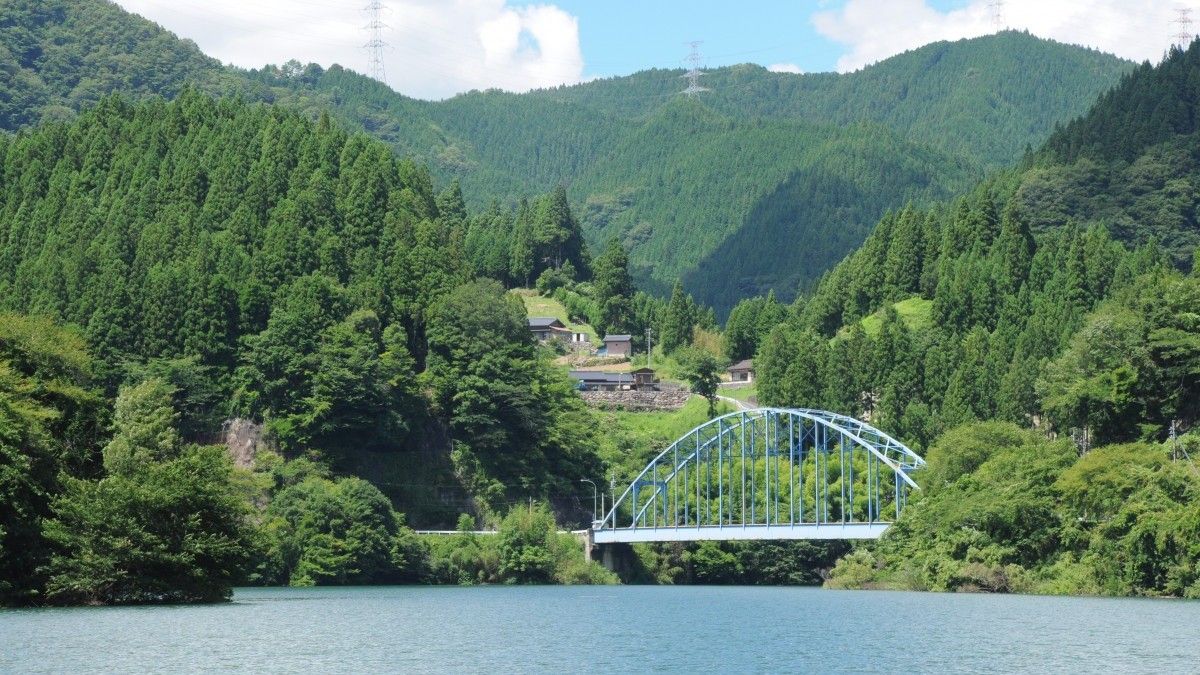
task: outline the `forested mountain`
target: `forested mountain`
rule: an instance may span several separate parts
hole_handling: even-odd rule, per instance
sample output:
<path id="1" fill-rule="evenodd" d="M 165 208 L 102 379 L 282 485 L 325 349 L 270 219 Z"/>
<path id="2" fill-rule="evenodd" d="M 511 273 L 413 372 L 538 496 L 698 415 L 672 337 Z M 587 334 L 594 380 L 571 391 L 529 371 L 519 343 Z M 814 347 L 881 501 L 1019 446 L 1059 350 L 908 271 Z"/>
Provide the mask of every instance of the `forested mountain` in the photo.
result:
<path id="1" fill-rule="evenodd" d="M 4 0 L 0 5 L 0 69 L 5 74 L 0 87 L 0 128 L 12 130 L 46 121 L 66 119 L 115 91 L 134 97 L 156 96 L 173 97 L 189 83 L 209 91 L 231 91 L 243 85 L 243 78 L 225 69 L 218 61 L 204 55 L 195 44 L 125 12 L 110 2 L 61 0 Z"/>
<path id="2" fill-rule="evenodd" d="M 1019 423 L 1047 423 L 1092 433 L 1101 425 L 1105 441 L 1164 435 L 1171 419 L 1196 419 L 1194 399 L 1166 386 L 1160 374 L 1135 376 L 1127 384 L 1149 389 L 1127 399 L 1121 423 L 1075 408 L 1065 419 L 1034 386 L 1050 363 L 1066 350 L 1101 346 L 1079 336 L 1100 306 L 1111 312 L 1124 305 L 1138 320 L 1132 335 L 1159 336 L 1168 342 L 1138 348 L 1148 355 L 1162 348 L 1164 358 L 1182 357 L 1192 349 L 1169 340 L 1188 340 L 1191 313 L 1150 307 L 1176 300 L 1172 267 L 1190 271 L 1196 250 L 1196 211 L 1200 201 L 1196 111 L 1200 101 L 1200 42 L 1185 50 L 1173 50 L 1161 66 L 1137 68 L 1086 115 L 1056 132 L 1021 168 L 1000 172 L 963 197 L 922 209 L 910 205 L 883 217 L 862 246 L 825 276 L 814 292 L 798 301 L 788 325 L 812 338 L 830 338 L 838 369 L 871 351 L 852 343 L 874 339 L 903 340 L 917 353 L 899 357 L 895 345 L 875 354 L 885 362 L 853 369 L 892 381 L 856 382 L 814 396 L 838 396 L 827 405 L 880 415 L 894 428 L 904 429 L 908 412 L 923 423 L 940 420 L 932 433 L 906 428 L 911 440 L 934 438 L 938 428 L 971 419 L 1004 419 Z M 818 359 L 823 348 L 776 350 L 769 341 L 764 350 L 766 372 L 797 360 Z M 898 304 L 929 317 L 912 333 L 913 322 L 894 311 Z M 783 379 L 764 377 L 766 396 L 784 396 Z M 882 333 L 869 337 L 862 328 L 866 317 L 882 317 Z M 1109 356 L 1125 360 L 1138 350 Z M 1060 374 L 1070 379 L 1066 361 Z M 1185 378 L 1174 386 L 1193 386 Z"/>
<path id="3" fill-rule="evenodd" d="M 325 117 L 314 123 L 283 109 L 210 98 L 186 91 L 175 102 L 132 105 L 108 98 L 69 125 L 56 124 L 0 141 L 0 309 L 52 316 L 80 327 L 96 360 L 97 383 L 110 391 L 123 382 L 158 373 L 184 390 L 182 426 L 194 440 L 209 437 L 234 413 L 267 420 L 270 433 L 288 450 L 320 449 L 335 466 L 354 469 L 363 451 L 392 453 L 438 446 L 425 420 L 448 422 L 451 437 L 495 444 L 474 471 L 497 498 L 516 483 L 487 469 L 504 445 L 520 446 L 533 474 L 520 478 L 526 488 L 578 474 L 537 451 L 519 435 L 544 436 L 545 424 L 556 424 L 558 404 L 577 409 L 565 379 L 539 384 L 544 395 L 501 408 L 514 418 L 485 433 L 486 407 L 470 413 L 471 433 L 454 430 L 464 386 L 487 389 L 473 404 L 482 405 L 512 377 L 511 388 L 522 389 L 550 375 L 538 367 L 520 303 L 496 302 L 501 290 L 487 285 L 452 293 L 474 275 L 461 254 L 467 223 L 457 192 L 436 197 L 427 171 L 408 161 L 397 161 L 384 145 L 361 135 L 348 135 Z M 553 210 L 539 209 L 528 220 L 549 252 L 586 269 L 577 228 L 556 234 Z M 412 378 L 424 370 L 441 398 L 425 403 Z M 471 380 L 461 368 L 500 368 Z M 472 303 L 497 304 L 482 315 Z M 544 394 L 560 387 L 560 399 Z"/>
<path id="4" fill-rule="evenodd" d="M 437 195 L 428 171 L 363 134 L 349 134 L 325 115 L 314 121 L 286 108 L 211 97 L 186 88 L 171 102 L 106 98 L 68 123 L 50 123 L 0 139 L 0 466 L 0 489 L 7 507 L 0 516 L 0 601 L 125 602 L 221 599 L 248 568 L 264 583 L 341 583 L 412 579 L 420 573 L 426 549 L 409 541 L 394 505 L 416 518 L 445 526 L 461 513 L 504 514 L 513 498 L 563 503 L 579 477 L 600 475 L 596 426 L 568 380 L 533 343 L 521 301 L 479 273 L 463 244 L 498 218 L 513 224 L 512 273 L 536 278 L 546 269 L 587 277 L 591 261 L 562 189 L 525 204 L 515 213 L 470 217 L 455 184 Z M 220 439 L 223 419 L 260 420 L 269 447 L 235 486 L 225 450 L 194 445 Z M 112 580 L 112 568 L 155 569 Z M 499 570 L 494 578 L 522 578 L 522 572 Z M 248 498 L 260 511 L 249 529 Z M 553 568 L 528 576 L 547 581 Z M 379 488 L 346 474 L 369 477 Z"/>
<path id="5" fill-rule="evenodd" d="M 995 35 L 961 41 L 932 43 L 847 74 L 825 73 L 795 74 L 770 72 L 758 65 L 746 64 L 706 71 L 702 83 L 711 90 L 701 97 L 713 110 L 733 117 L 817 120 L 841 126 L 869 120 L 910 140 L 973 159 L 988 169 L 1005 166 L 1052 131 L 1057 122 L 1085 112 L 1097 95 L 1132 65 L 1102 53 L 1040 39 L 1024 32 L 1008 31 Z M 680 70 L 654 69 L 627 76 L 603 79 L 587 84 L 532 92 L 526 96 L 577 103 L 615 116 L 636 118 L 656 111 L 679 90 Z"/>
<path id="6" fill-rule="evenodd" d="M 1145 64 L 1124 77 L 1116 88 L 1104 95 L 1088 113 L 1057 131 L 1033 160 L 1029 169 L 1017 172 L 1016 198 L 1022 209 L 1032 215 L 1031 227 L 1040 231 L 1069 218 L 1083 224 L 1099 223 L 1121 240 L 1139 243 L 1155 240 L 1186 270 L 1200 238 L 1200 52 L 1194 47 L 1176 52 L 1156 68 Z"/>
<path id="7" fill-rule="evenodd" d="M 1199 595 L 1200 473 L 1192 463 L 1171 461 L 1200 442 L 1193 430 L 1200 419 L 1200 278 L 1177 270 L 1195 251 L 1195 109 L 1200 100 L 1200 41 L 1185 51 L 1173 50 L 1162 65 L 1137 69 L 1081 119 L 1059 131 L 1019 170 L 1003 172 L 952 203 L 902 209 L 886 215 L 861 247 L 825 276 L 758 345 L 759 400 L 768 405 L 822 407 L 870 418 L 930 454 L 930 468 L 920 474 L 924 493 L 879 548 L 845 559 L 834 576 L 849 585 L 883 582 L 911 588 Z M 728 334 L 763 334 L 757 318 L 773 308 L 760 298 L 735 309 Z"/>
<path id="8" fill-rule="evenodd" d="M 5 132 L 0 138 L 0 495 L 0 603 L 219 601 L 236 581 L 275 584 L 606 580 L 572 554 L 540 500 L 569 513 L 580 479 L 623 467 L 654 448 L 617 446 L 528 331 L 524 306 L 505 286 L 534 284 L 601 329 L 654 330 L 662 354 L 714 398 L 720 341 L 731 359 L 755 355 L 761 403 L 824 408 L 869 419 L 929 455 L 921 491 L 883 543 L 842 559 L 834 584 L 887 583 L 904 587 L 1200 596 L 1200 471 L 1180 458 L 1200 444 L 1200 276 L 1183 274 L 1196 242 L 1200 43 L 1128 74 L 1083 117 L 1058 129 L 1042 148 L 952 201 L 940 199 L 984 170 L 1012 159 L 1127 67 L 1116 59 L 1014 33 L 920 49 L 851 75 L 787 76 L 742 66 L 710 72 L 711 98 L 687 101 L 670 93 L 678 73 L 661 71 L 531 94 L 473 93 L 440 103 L 412 101 L 345 69 L 290 65 L 249 72 L 222 68 L 185 43 L 100 1 L 4 3 Z M 864 242 L 788 308 L 769 295 L 737 304 L 724 333 L 676 280 L 667 302 L 636 291 L 630 271 L 654 285 L 679 277 L 727 304 L 743 290 L 801 287 L 864 237 Z M 460 513 L 485 514 L 503 530 L 486 545 L 465 534 L 430 546 L 416 541 L 398 507 L 416 521 L 444 526 Z M 239 470 L 218 442 L 224 421 L 247 425 L 266 441 Z M 971 132 L 991 109 L 999 130 L 984 140 Z M 973 69 L 978 50 L 992 70 Z"/>
<path id="9" fill-rule="evenodd" d="M 1010 164 L 1051 132 L 1055 124 L 1083 113 L 1097 94 L 1112 85 L 1129 64 L 1100 53 L 1041 40 L 1024 33 L 1008 32 L 996 36 L 929 45 L 850 74 L 781 75 L 750 64 L 708 71 L 704 83 L 713 90 L 690 102 L 677 96 L 680 70 L 660 70 L 520 95 L 495 92 L 471 93 L 428 106 L 429 116 L 481 155 L 481 167 L 502 162 L 507 176 L 547 177 L 568 183 L 590 241 L 598 242 L 615 232 L 628 246 L 638 282 L 661 292 L 678 276 L 699 299 L 725 312 L 738 298 L 775 289 L 788 299 L 851 249 L 884 211 L 912 200 L 926 202 L 965 190 L 987 170 Z M 503 192 L 502 180 L 489 185 L 491 174 L 483 170 L 461 177 L 469 201 Z M 806 244 L 781 252 L 778 243 L 798 238 Z"/>
<path id="10" fill-rule="evenodd" d="M 0 125 L 8 129 L 69 115 L 107 92 L 172 96 L 187 82 L 209 93 L 239 93 L 251 99 L 284 103 L 316 115 L 323 110 L 390 143 L 399 153 L 429 165 L 439 182 L 459 178 L 467 203 L 478 211 L 496 198 L 506 205 L 565 183 L 589 241 L 596 246 L 615 234 L 628 245 L 635 276 L 642 285 L 663 294 L 678 277 L 702 301 L 726 311 L 739 297 L 774 289 L 789 298 L 859 243 L 885 209 L 946 197 L 965 189 L 987 170 L 1015 162 L 1028 145 L 1040 143 L 1056 124 L 1074 118 L 1131 66 L 1114 57 L 1013 32 L 970 40 L 929 45 L 850 74 L 783 74 L 748 65 L 708 70 L 704 82 L 712 89 L 696 102 L 679 99 L 679 70 L 658 70 L 525 94 L 474 92 L 441 102 L 418 102 L 338 66 L 327 69 L 293 63 L 251 71 L 223 68 L 188 44 L 103 0 L 2 0 L 0 67 L 10 73 Z M 806 247 L 779 247 L 778 242 L 800 237 Z"/>

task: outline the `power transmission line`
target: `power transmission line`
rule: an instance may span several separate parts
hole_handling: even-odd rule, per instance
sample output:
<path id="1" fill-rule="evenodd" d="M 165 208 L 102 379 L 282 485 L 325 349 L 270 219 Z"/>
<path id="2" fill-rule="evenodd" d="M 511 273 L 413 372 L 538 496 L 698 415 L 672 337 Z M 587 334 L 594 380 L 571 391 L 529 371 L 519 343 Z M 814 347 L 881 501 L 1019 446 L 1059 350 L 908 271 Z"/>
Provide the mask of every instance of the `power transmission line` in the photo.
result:
<path id="1" fill-rule="evenodd" d="M 1192 20 L 1191 17 L 1191 8 L 1187 7 L 1178 7 L 1176 10 L 1177 16 L 1171 23 L 1178 26 L 1178 31 L 1171 36 L 1175 39 L 1175 44 L 1182 50 L 1187 49 L 1190 44 L 1195 37 L 1191 31 Z"/>
<path id="2" fill-rule="evenodd" d="M 990 15 L 990 19 L 994 29 L 998 32 L 1003 30 L 1007 27 L 1005 22 L 1004 13 L 1005 0 L 989 0 L 988 5 Z"/>
<path id="3" fill-rule="evenodd" d="M 368 53 L 368 76 L 386 85 L 386 75 L 383 57 L 383 49 L 389 45 L 383 40 L 383 30 L 388 26 L 380 19 L 384 8 L 381 0 L 373 0 L 362 10 L 368 13 L 369 23 L 363 28 L 368 31 L 370 38 L 364 46 Z"/>
<path id="4" fill-rule="evenodd" d="M 700 68 L 702 58 L 699 51 L 699 47 L 703 41 L 693 41 L 689 43 L 691 51 L 686 60 L 689 64 L 690 68 L 682 77 L 688 80 L 688 87 L 680 93 L 694 98 L 697 94 L 710 90 L 699 85 L 699 78 L 704 74 Z"/>

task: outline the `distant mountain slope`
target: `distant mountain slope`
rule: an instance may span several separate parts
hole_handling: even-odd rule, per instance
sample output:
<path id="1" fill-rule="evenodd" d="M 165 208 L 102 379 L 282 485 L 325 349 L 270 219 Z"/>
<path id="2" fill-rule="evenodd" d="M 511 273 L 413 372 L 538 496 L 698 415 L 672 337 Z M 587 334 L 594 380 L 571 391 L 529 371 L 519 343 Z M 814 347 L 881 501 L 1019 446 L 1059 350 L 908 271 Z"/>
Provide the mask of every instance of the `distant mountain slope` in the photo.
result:
<path id="1" fill-rule="evenodd" d="M 431 158 L 442 176 L 459 176 L 468 200 L 477 205 L 567 183 L 593 245 L 615 235 L 629 246 L 639 284 L 662 291 L 678 276 L 698 298 L 724 311 L 741 297 L 774 289 L 785 298 L 807 286 L 856 245 L 885 210 L 961 192 L 990 170 L 1015 163 L 1029 146 L 1039 144 L 1060 123 L 1085 112 L 1092 101 L 1133 65 L 1108 55 L 1009 31 L 996 36 L 928 45 L 851 74 L 780 75 L 751 64 L 711 70 L 704 80 L 712 90 L 699 99 L 707 114 L 695 113 L 678 94 L 680 70 L 660 70 L 523 94 L 472 92 L 442 102 L 421 104 L 428 119 L 450 139 L 451 152 Z"/>
<path id="2" fill-rule="evenodd" d="M 923 203 L 948 197 L 957 186 L 969 184 L 973 176 L 966 163 L 947 154 L 899 139 L 894 134 L 863 129 L 834 138 L 809 152 L 804 163 L 770 191 L 759 196 L 738 228 L 685 275 L 685 283 L 718 308 L 730 308 L 742 298 L 765 294 L 772 289 L 802 289 L 816 281 L 829 266 L 856 248 L 870 233 L 878 217 L 898 203 Z"/>
<path id="3" fill-rule="evenodd" d="M 1138 246 L 1136 265 L 1156 264 L 1167 257 L 1179 268 L 1190 269 L 1200 244 L 1200 43 L 1198 39 L 1186 50 L 1173 49 L 1159 66 L 1139 66 L 1099 99 L 1086 114 L 1059 129 L 1020 166 L 993 174 L 953 202 L 939 202 L 924 210 L 907 208 L 881 219 L 865 242 L 832 270 L 804 301 L 802 323 L 828 336 L 900 299 L 919 296 L 933 302 L 934 316 L 961 336 L 977 325 L 995 326 L 1001 301 L 1013 300 L 1028 304 L 1029 298 L 1004 298 L 1035 278 L 1004 281 L 1016 258 L 1029 262 L 1034 238 L 1065 261 L 1049 264 L 1037 282 L 1061 295 L 1036 310 L 1059 313 L 1059 317 L 1045 320 L 1044 332 L 1058 331 L 1082 317 L 1062 310 L 1077 300 L 1065 284 L 1046 283 L 1056 274 L 1073 277 L 1071 285 L 1088 287 L 1079 296 L 1092 303 L 1107 293 L 1102 279 L 1116 270 L 1112 257 Z M 1028 307 L 1023 307 L 1007 320 L 1028 315 Z M 1029 240 L 998 245 L 1005 237 Z M 1123 270 L 1126 282 L 1135 275 Z"/>
<path id="4" fill-rule="evenodd" d="M 1114 83 L 1132 64 L 1098 52 L 1039 39 L 1026 33 L 1006 32 L 996 36 L 928 45 L 851 74 L 790 75 L 745 65 L 708 71 L 704 82 L 713 90 L 699 98 L 709 118 L 689 114 L 678 94 L 680 70 L 658 70 L 520 95 L 478 91 L 428 106 L 428 115 L 482 156 L 479 167 L 462 175 L 465 192 L 472 201 L 502 194 L 513 176 L 530 179 L 529 189 L 540 189 L 555 179 L 569 184 L 574 202 L 583 204 L 583 224 L 593 243 L 615 235 L 629 245 L 640 283 L 662 289 L 680 275 L 697 297 L 724 311 L 741 297 L 774 289 L 785 297 L 806 286 L 860 241 L 884 210 L 962 191 L 990 169 L 1010 165 L 1050 134 L 1055 125 L 1083 113 L 1098 93 Z M 485 167 L 503 164 L 500 176 Z"/>
<path id="5" fill-rule="evenodd" d="M 1037 146 L 1060 122 L 1085 113 L 1098 94 L 1112 86 L 1133 64 L 1101 52 L 1041 39 L 1024 32 L 1008 31 L 995 35 L 926 45 L 848 74 L 822 73 L 803 74 L 773 73 L 759 66 L 747 64 L 705 71 L 704 84 L 712 90 L 701 96 L 707 106 L 728 115 L 796 119 L 841 125 L 862 121 L 876 122 L 909 138 L 973 158 L 988 168 L 1011 165 L 1030 144 Z M 645 116 L 680 91 L 680 70 L 655 70 L 578 85 L 541 91 L 525 95 L 569 101 L 621 116 Z"/>
<path id="6" fill-rule="evenodd" d="M 1088 113 L 1054 133 L 1027 168 L 1017 174 L 1015 197 L 1022 210 L 1030 213 L 1034 230 L 1043 230 L 1069 220 L 1103 225 L 1116 237 L 1137 245 L 1154 239 L 1179 266 L 1188 267 L 1200 240 L 1200 42 L 1194 42 L 1187 51 L 1174 50 L 1158 67 L 1143 66 L 1128 74 L 1115 89 L 1104 95 Z"/>
<path id="7" fill-rule="evenodd" d="M 69 118 L 81 108 L 94 104 L 103 96 L 115 91 L 136 97 L 155 95 L 174 97 L 188 82 L 214 93 L 238 90 L 244 83 L 240 77 L 226 70 L 218 61 L 203 54 L 192 41 L 182 40 L 156 25 L 129 14 L 110 2 L 99 0 L 0 0 L 0 91 L 0 128 L 11 130 L 48 120 Z"/>
<path id="8" fill-rule="evenodd" d="M 417 101 L 341 67 L 322 68 L 293 63 L 251 71 L 224 68 L 187 42 L 104 0 L 0 0 L 0 68 L 11 75 L 0 87 L 0 127 L 11 129 L 68 116 L 113 90 L 137 98 L 153 94 L 172 97 L 187 83 L 211 93 L 237 92 L 250 99 L 286 104 L 309 112 L 330 111 L 344 123 L 387 141 L 399 152 L 430 165 L 439 180 L 460 179 L 466 199 L 477 209 L 493 199 L 508 202 L 565 183 L 593 244 L 615 235 L 628 244 L 640 284 L 662 289 L 681 276 L 699 299 L 726 310 L 740 295 L 775 289 L 785 298 L 814 281 L 862 238 L 884 210 L 961 191 L 987 171 L 1017 161 L 1027 146 L 1040 144 L 1056 125 L 1076 116 L 1133 65 L 1115 57 L 1014 32 L 923 47 L 849 74 L 780 75 L 750 64 L 707 71 L 700 105 L 679 98 L 679 70 L 660 70 L 523 94 L 473 92 L 440 102 Z"/>

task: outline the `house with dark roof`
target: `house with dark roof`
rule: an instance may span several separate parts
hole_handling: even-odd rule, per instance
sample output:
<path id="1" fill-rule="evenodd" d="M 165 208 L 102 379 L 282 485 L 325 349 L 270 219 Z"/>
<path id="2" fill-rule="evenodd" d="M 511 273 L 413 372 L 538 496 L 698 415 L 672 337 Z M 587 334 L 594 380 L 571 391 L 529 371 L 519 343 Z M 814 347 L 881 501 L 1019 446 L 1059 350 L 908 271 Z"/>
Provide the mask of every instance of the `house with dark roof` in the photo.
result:
<path id="1" fill-rule="evenodd" d="M 571 333 L 562 321 L 553 317 L 529 317 L 528 322 L 529 329 L 537 341 L 543 342 L 554 337 L 558 337 L 565 340 Z"/>
<path id="2" fill-rule="evenodd" d="M 727 368 L 731 382 L 753 382 L 755 377 L 752 359 L 745 359 L 732 365 Z"/>
<path id="3" fill-rule="evenodd" d="M 626 334 L 606 334 L 602 341 L 604 345 L 603 352 L 608 356 L 623 356 L 629 358 L 632 354 L 632 343 L 631 336 Z"/>
<path id="4" fill-rule="evenodd" d="M 552 317 L 529 317 L 528 324 L 530 331 L 539 342 L 545 342 L 552 339 L 579 344 L 590 344 L 590 340 L 586 332 L 574 331 L 569 328 L 559 319 Z"/>
<path id="5" fill-rule="evenodd" d="M 635 385 L 635 376 L 630 373 L 618 373 L 593 371 L 571 370 L 568 374 L 571 379 L 577 382 L 577 388 L 582 391 L 625 391 L 633 389 Z"/>

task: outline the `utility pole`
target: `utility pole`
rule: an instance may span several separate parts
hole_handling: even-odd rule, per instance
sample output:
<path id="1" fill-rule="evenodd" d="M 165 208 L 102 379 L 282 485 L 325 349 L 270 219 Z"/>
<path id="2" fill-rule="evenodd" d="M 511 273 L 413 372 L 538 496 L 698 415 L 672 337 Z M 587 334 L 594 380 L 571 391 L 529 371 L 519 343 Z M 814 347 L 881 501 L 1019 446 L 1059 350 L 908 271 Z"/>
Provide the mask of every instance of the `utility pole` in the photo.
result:
<path id="1" fill-rule="evenodd" d="M 368 14 L 369 20 L 364 29 L 368 31 L 369 40 L 363 47 L 368 51 L 368 76 L 386 85 L 386 76 L 383 58 L 383 49 L 389 45 L 382 39 L 383 31 L 387 26 L 381 18 L 384 7 L 381 0 L 373 0 L 362 10 Z"/>
<path id="2" fill-rule="evenodd" d="M 647 351 L 647 368 L 651 368 L 652 350 L 652 345 L 651 341 L 652 329 L 648 326 L 646 329 Z"/>
<path id="3" fill-rule="evenodd" d="M 688 43 L 692 49 L 686 60 L 690 66 L 688 71 L 680 77 L 687 79 L 688 83 L 687 88 L 680 93 L 692 98 L 702 92 L 710 90 L 699 85 L 699 78 L 704 74 L 700 68 L 702 58 L 699 51 L 699 47 L 703 41 L 693 41 Z"/>
<path id="4" fill-rule="evenodd" d="M 1176 9 L 1177 17 L 1171 22 L 1178 26 L 1178 31 L 1172 36 L 1175 40 L 1175 44 L 1181 50 L 1186 50 L 1195 37 L 1191 31 L 1192 22 L 1191 15 L 1191 8 L 1187 7 L 1179 7 Z"/>
<path id="5" fill-rule="evenodd" d="M 580 481 L 581 483 L 585 482 L 591 485 L 593 489 L 593 516 L 592 521 L 594 522 L 597 518 L 597 494 L 598 492 L 596 484 L 592 481 L 583 477 Z"/>

